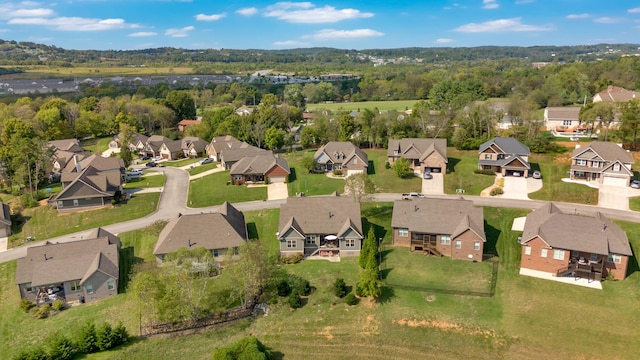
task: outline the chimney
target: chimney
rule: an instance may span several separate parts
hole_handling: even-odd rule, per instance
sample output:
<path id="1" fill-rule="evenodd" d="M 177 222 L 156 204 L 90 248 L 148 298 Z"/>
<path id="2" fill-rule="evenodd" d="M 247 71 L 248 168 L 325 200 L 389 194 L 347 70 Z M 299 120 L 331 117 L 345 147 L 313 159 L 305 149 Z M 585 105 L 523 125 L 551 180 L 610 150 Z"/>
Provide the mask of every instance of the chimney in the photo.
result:
<path id="1" fill-rule="evenodd" d="M 82 168 L 78 159 L 77 154 L 74 154 L 73 156 L 74 164 L 76 168 L 76 170 L 79 174 L 82 170 Z"/>
<path id="2" fill-rule="evenodd" d="M 44 260 L 47 261 L 48 259 L 47 255 L 45 254 L 47 253 L 42 254 L 44 255 Z"/>
<path id="3" fill-rule="evenodd" d="M 329 214 L 329 218 L 332 218 L 333 215 L 330 211 Z"/>

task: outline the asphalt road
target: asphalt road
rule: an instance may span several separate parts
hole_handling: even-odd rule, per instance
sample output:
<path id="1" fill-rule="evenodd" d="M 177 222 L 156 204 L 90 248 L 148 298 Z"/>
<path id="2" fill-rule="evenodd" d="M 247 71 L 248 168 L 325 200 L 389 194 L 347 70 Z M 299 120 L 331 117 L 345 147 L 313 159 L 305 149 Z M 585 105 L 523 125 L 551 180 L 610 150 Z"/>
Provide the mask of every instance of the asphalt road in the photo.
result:
<path id="1" fill-rule="evenodd" d="M 181 214 L 193 214 L 217 211 L 218 206 L 214 206 L 202 208 L 188 208 L 186 204 L 188 191 L 189 179 L 188 173 L 180 169 L 168 167 L 157 170 L 164 172 L 166 176 L 166 182 L 160 198 L 158 210 L 145 217 L 137 219 L 105 226 L 103 228 L 115 234 L 140 229 L 160 220 L 169 220 Z M 567 203 L 555 203 L 563 212 L 587 215 L 595 215 L 598 211 L 608 218 L 640 223 L 640 213 L 636 212 L 605 208 L 596 206 Z M 541 201 L 473 196 L 463 196 L 463 198 L 473 201 L 475 205 L 480 206 L 501 207 L 531 209 L 537 209 L 547 202 Z M 239 211 L 250 211 L 277 208 L 287 200 L 268 200 L 266 201 L 255 201 L 233 204 Z M 0 263 L 17 259 L 26 256 L 27 247 L 41 244 L 43 242 L 37 242 L 32 244 L 10 249 L 0 253 Z M 88 236 L 90 230 L 79 232 L 49 239 L 50 242 L 66 242 L 78 240 Z M 401 194 L 384 193 L 373 195 L 373 201 L 380 202 L 392 202 L 396 200 L 401 200 Z M 461 195 L 427 195 L 427 197 L 440 198 L 459 198 Z"/>

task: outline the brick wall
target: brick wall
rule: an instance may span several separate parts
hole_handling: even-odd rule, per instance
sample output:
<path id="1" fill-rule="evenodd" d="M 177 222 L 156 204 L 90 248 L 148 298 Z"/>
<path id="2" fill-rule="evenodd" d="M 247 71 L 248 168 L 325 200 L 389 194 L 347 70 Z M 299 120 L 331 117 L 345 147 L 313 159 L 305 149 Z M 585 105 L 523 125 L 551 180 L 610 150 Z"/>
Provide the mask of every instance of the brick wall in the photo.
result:
<path id="1" fill-rule="evenodd" d="M 482 261 L 483 247 L 483 242 L 472 230 L 468 230 L 463 233 L 451 241 L 451 258 L 456 259 L 471 261 L 475 261 L 479 262 Z M 461 241 L 461 249 L 456 249 L 455 247 L 456 241 Z M 474 250 L 474 242 L 480 242 L 479 250 Z"/>
<path id="2" fill-rule="evenodd" d="M 553 259 L 553 249 L 549 248 L 546 257 L 541 257 L 541 249 L 548 247 L 538 236 L 525 244 L 531 247 L 530 255 L 525 255 L 525 250 L 526 246 L 522 246 L 521 261 L 521 268 L 523 268 L 555 274 L 560 269 L 567 266 L 571 255 L 571 251 L 565 251 L 564 260 L 559 260 Z"/>

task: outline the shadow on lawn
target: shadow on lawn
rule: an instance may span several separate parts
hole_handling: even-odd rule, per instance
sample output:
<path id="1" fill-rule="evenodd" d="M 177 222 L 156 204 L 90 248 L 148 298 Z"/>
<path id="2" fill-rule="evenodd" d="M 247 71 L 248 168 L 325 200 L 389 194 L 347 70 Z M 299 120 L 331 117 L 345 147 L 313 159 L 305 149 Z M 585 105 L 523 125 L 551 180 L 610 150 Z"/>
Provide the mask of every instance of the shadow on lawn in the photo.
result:
<path id="1" fill-rule="evenodd" d="M 488 254 L 495 254 L 500 255 L 497 250 L 497 242 L 499 237 L 501 233 L 501 230 L 489 225 L 485 219 L 484 226 L 486 238 L 486 242 L 484 245 L 483 253 Z"/>
<path id="2" fill-rule="evenodd" d="M 292 167 L 290 169 L 290 173 L 288 178 L 288 182 L 290 183 L 296 181 L 297 179 L 296 168 Z"/>
<path id="3" fill-rule="evenodd" d="M 367 174 L 376 174 L 376 172 L 375 163 L 371 160 L 369 160 L 368 163 Z"/>
<path id="4" fill-rule="evenodd" d="M 130 246 L 125 248 L 120 249 L 120 263 L 118 287 L 118 292 L 122 293 L 126 292 L 129 282 L 133 273 L 133 269 L 136 264 L 144 263 L 144 259 L 134 256 L 134 247 Z"/>
<path id="5" fill-rule="evenodd" d="M 248 236 L 249 239 L 259 239 L 259 236 L 256 224 L 254 223 L 256 222 L 250 222 L 246 224 L 247 228 Z"/>
<path id="6" fill-rule="evenodd" d="M 632 252 L 633 256 L 629 257 L 627 270 L 627 276 L 629 276 L 635 272 L 640 270 L 640 266 L 638 263 L 637 257 L 638 252 L 637 250 L 633 248 L 633 244 L 632 247 Z"/>
<path id="7" fill-rule="evenodd" d="M 452 157 L 448 157 L 447 167 L 447 171 L 448 173 L 452 173 L 455 172 L 455 166 L 462 160 L 457 158 Z"/>

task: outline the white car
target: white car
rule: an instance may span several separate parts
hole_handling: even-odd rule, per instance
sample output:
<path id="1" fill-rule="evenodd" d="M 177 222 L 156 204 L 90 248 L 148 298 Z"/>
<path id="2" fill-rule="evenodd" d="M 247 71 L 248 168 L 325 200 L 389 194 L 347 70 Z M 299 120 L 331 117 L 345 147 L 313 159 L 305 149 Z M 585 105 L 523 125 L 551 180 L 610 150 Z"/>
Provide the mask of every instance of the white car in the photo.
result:
<path id="1" fill-rule="evenodd" d="M 204 158 L 200 160 L 199 163 L 202 164 L 212 163 L 213 161 L 213 159 L 211 158 Z"/>
<path id="2" fill-rule="evenodd" d="M 125 174 L 128 176 L 141 176 L 143 175 L 143 171 L 140 169 L 132 169 Z"/>

